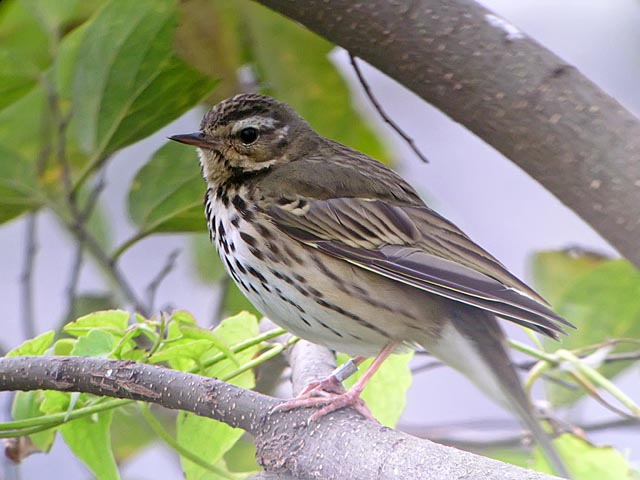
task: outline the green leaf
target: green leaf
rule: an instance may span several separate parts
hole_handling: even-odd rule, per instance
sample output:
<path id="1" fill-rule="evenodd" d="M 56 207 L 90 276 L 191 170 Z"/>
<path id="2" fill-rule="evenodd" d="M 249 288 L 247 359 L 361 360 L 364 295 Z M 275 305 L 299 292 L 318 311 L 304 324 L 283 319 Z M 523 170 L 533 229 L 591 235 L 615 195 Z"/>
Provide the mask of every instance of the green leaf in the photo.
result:
<path id="1" fill-rule="evenodd" d="M 328 58 L 328 54 L 334 49 L 334 45 L 300 25 L 266 8 L 251 2 L 243 2 L 237 6 L 247 18 L 249 44 L 259 74 L 269 93 L 291 104 L 320 133 L 383 161 L 389 157 L 375 134 L 352 106 L 351 94 L 344 80 Z"/>
<path id="2" fill-rule="evenodd" d="M 259 335 L 258 322 L 256 317 L 248 312 L 242 312 L 234 316 L 225 319 L 212 331 L 220 340 L 228 345 L 234 345 L 258 336 Z M 237 363 L 228 358 L 226 358 L 207 369 L 203 374 L 210 377 L 223 378 L 228 374 L 237 368 Z M 252 371 L 248 371 L 231 379 L 230 383 L 246 388 L 253 388 L 255 385 L 255 379 Z M 235 354 L 236 361 L 243 364 L 253 359 L 260 347 L 256 346 Z M 219 352 L 210 352 L 202 359 L 205 363 L 208 358 Z"/>
<path id="3" fill-rule="evenodd" d="M 55 336 L 55 332 L 51 330 L 41 334 L 34 338 L 26 341 L 6 354 L 7 358 L 11 357 L 26 356 L 36 356 L 43 355 L 52 344 Z"/>
<path id="4" fill-rule="evenodd" d="M 533 281 L 535 287 L 542 296 L 554 306 L 570 286 L 575 283 L 578 279 L 603 263 L 607 261 L 607 258 L 599 254 L 573 248 L 568 250 L 539 252 L 533 255 L 531 262 Z"/>
<path id="5" fill-rule="evenodd" d="M 223 423 L 181 412 L 177 420 L 177 438 L 181 445 L 211 463 L 217 462 L 235 444 L 242 434 L 242 430 L 234 429 Z M 225 319 L 212 332 L 220 341 L 227 345 L 233 345 L 255 337 L 259 335 L 257 319 L 248 313 L 244 312 Z M 210 367 L 204 374 L 212 377 L 221 378 L 237 368 L 237 364 L 228 357 Z M 184 458 L 181 458 L 187 479 L 191 480 L 204 478 L 208 475 L 208 471 Z M 256 385 L 253 372 L 248 371 L 231 379 L 231 383 L 247 388 L 251 388 Z M 235 354 L 237 361 L 242 364 L 251 360 L 258 351 L 259 345 Z M 214 350 L 205 354 L 201 361 L 205 362 L 208 357 L 218 353 Z"/>
<path id="6" fill-rule="evenodd" d="M 212 464 L 221 460 L 224 454 L 231 449 L 244 433 L 241 429 L 231 427 L 224 423 L 212 419 L 181 411 L 178 415 L 176 423 L 177 427 L 177 440 L 185 449 Z M 199 480 L 205 478 L 210 478 L 211 472 L 181 456 L 181 463 L 187 480 Z"/>
<path id="7" fill-rule="evenodd" d="M 180 340 L 176 342 L 172 342 L 168 347 L 163 348 L 149 358 L 149 363 L 154 364 L 166 362 L 171 362 L 171 367 L 180 370 L 189 370 L 195 362 L 196 362 L 208 351 L 215 347 L 210 341 L 201 339 L 202 340 Z M 194 361 L 187 363 L 173 363 L 184 359 Z"/>
<path id="8" fill-rule="evenodd" d="M 0 110 L 15 102 L 29 92 L 36 85 L 37 79 L 37 72 L 28 70 L 28 63 L 11 55 L 11 51 L 3 49 L 0 52 Z"/>
<path id="9" fill-rule="evenodd" d="M 84 336 L 95 329 L 107 331 L 118 336 L 125 335 L 131 313 L 121 310 L 109 310 L 104 311 L 95 312 L 77 319 L 77 320 L 66 325 L 63 330 L 70 335 L 78 337 Z"/>
<path id="10" fill-rule="evenodd" d="M 239 362 L 234 353 L 230 350 L 228 345 L 217 336 L 216 333 L 196 325 L 193 326 L 185 325 L 180 328 L 184 338 L 193 339 L 204 339 L 221 352 L 225 354 L 225 356 L 234 362 L 236 366 L 240 366 Z"/>
<path id="11" fill-rule="evenodd" d="M 192 0 L 188 2 L 180 2 L 179 7 L 181 15 L 181 20 L 176 31 L 175 48 L 178 56 L 199 70 L 214 78 L 221 78 L 221 83 L 207 100 L 207 103 L 216 103 L 239 92 L 242 86 L 238 80 L 238 69 L 247 62 L 244 53 L 243 31 L 244 23 L 237 10 L 237 5 L 227 0 Z"/>
<path id="12" fill-rule="evenodd" d="M 12 405 L 11 415 L 14 420 L 21 420 L 42 417 L 45 413 L 40 408 L 40 400 L 42 396 L 42 392 L 36 391 L 22 392 L 15 392 Z M 40 450 L 44 452 L 48 452 L 53 444 L 55 439 L 56 429 L 49 429 L 29 436 L 33 444 Z"/>
<path id="13" fill-rule="evenodd" d="M 113 350 L 115 346 L 115 340 L 113 335 L 102 330 L 91 330 L 88 334 L 79 338 L 70 354 L 74 356 L 97 357 L 107 358 Z"/>
<path id="14" fill-rule="evenodd" d="M 141 0 L 134 2 L 126 0 L 111 0 L 94 18 L 87 28 L 78 53 L 73 84 L 75 114 L 73 127 L 82 148 L 96 159 L 147 136 L 168 123 L 198 103 L 217 83 L 172 55 L 172 44 L 175 31 L 177 12 L 175 0 Z"/>
<path id="15" fill-rule="evenodd" d="M 100 413 L 89 417 L 80 418 L 60 426 L 61 433 L 68 446 L 79 459 L 84 462 L 97 478 L 101 480 L 118 480 L 120 477 L 111 446 L 110 428 L 113 412 L 109 411 Z"/>
<path id="16" fill-rule="evenodd" d="M 0 7 L 0 37 L 2 44 L 0 51 L 0 110 L 13 103 L 32 90 L 38 80 L 39 73 L 45 70 L 50 64 L 51 60 L 48 36 L 25 1 L 4 1 Z"/>
<path id="17" fill-rule="evenodd" d="M 144 233 L 149 233 L 157 231 L 171 232 L 207 230 L 202 205 L 205 188 L 199 169 L 196 155 L 193 149 L 170 141 L 154 153 L 150 161 L 139 170 L 131 184 L 129 195 L 129 212 L 132 219 Z"/>
<path id="18" fill-rule="evenodd" d="M 40 405 L 40 409 L 43 413 L 48 415 L 68 411 L 71 404 L 71 393 L 67 393 L 53 390 L 49 390 L 42 392 L 42 401 Z"/>
<path id="19" fill-rule="evenodd" d="M 34 165 L 19 152 L 5 145 L 0 144 L 0 224 L 8 221 L 31 209 L 36 208 L 40 203 L 40 199 L 37 184 Z M 0 114 L 0 136 L 2 128 L 2 114 Z"/>
<path id="20" fill-rule="evenodd" d="M 76 17 L 80 0 L 57 0 L 53 2 L 49 0 L 21 0 L 29 10 L 42 25 L 45 31 L 50 32 L 52 36 L 56 36 L 60 34 L 64 26 L 69 22 Z"/>
<path id="21" fill-rule="evenodd" d="M 595 344 L 614 338 L 640 338 L 640 272 L 628 262 L 623 260 L 614 260 L 603 263 L 581 276 L 566 288 L 556 303 L 556 311 L 576 326 L 577 330 L 571 330 L 567 336 L 563 337 L 561 345 L 551 340 L 545 341 L 546 346 L 550 351 L 558 348 L 573 349 Z M 575 391 L 566 389 L 554 383 L 548 383 L 548 391 L 550 399 L 555 405 L 567 405 L 577 400 L 584 392 L 580 390 Z M 611 378 L 630 366 L 631 362 L 617 362 L 601 366 L 598 370 L 607 377 Z M 637 345 L 620 344 L 615 351 L 620 352 L 637 349 Z"/>
<path id="22" fill-rule="evenodd" d="M 76 339 L 66 338 L 62 338 L 55 342 L 53 352 L 54 355 L 65 356 L 70 356 L 77 341 Z"/>
<path id="23" fill-rule="evenodd" d="M 409 366 L 409 362 L 413 356 L 413 352 L 390 356 L 381 366 L 368 383 L 362 394 L 363 399 L 370 409 L 373 416 L 383 425 L 393 428 L 397 423 L 406 405 L 406 393 L 412 382 L 412 376 Z M 349 378 L 344 382 L 345 388 L 349 388 L 354 385 L 358 378 L 364 373 L 373 360 L 369 359 L 360 365 L 357 373 Z M 337 358 L 338 364 L 342 364 L 351 357 L 340 353 Z"/>
<path id="24" fill-rule="evenodd" d="M 583 439 L 571 434 L 563 434 L 552 442 L 575 480 L 629 480 L 638 478 L 637 473 L 633 471 L 628 462 L 621 454 L 611 447 L 597 447 Z M 536 447 L 534 465 L 530 468 L 547 473 L 553 473 L 540 450 Z"/>

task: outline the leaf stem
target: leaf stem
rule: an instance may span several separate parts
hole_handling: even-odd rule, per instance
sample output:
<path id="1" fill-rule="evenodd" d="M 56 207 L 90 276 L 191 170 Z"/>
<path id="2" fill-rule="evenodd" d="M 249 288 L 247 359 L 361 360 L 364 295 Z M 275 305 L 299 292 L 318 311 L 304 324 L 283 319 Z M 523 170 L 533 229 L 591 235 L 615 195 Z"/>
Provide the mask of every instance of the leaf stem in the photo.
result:
<path id="1" fill-rule="evenodd" d="M 17 420 L 0 424 L 0 438 L 7 437 L 12 437 L 35 433 L 27 430 L 37 428 L 44 430 L 55 427 L 81 417 L 105 411 L 132 403 L 134 401 L 127 399 L 114 399 L 104 401 L 68 412 L 67 411 L 21 420 Z"/>

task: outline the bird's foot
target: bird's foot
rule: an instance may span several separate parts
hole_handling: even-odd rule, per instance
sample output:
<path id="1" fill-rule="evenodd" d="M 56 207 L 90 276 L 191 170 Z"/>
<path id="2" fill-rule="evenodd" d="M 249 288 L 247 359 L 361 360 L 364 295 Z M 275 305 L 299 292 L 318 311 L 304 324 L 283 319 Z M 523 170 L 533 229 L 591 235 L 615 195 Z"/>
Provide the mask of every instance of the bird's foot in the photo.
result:
<path id="1" fill-rule="evenodd" d="M 360 392 L 355 390 L 345 391 L 341 384 L 334 379 L 335 383 L 328 382 L 331 390 L 322 389 L 317 385 L 309 389 L 312 384 L 305 389 L 306 393 L 283 403 L 275 407 L 273 411 L 288 411 L 299 408 L 308 408 L 323 407 L 318 410 L 309 418 L 309 422 L 315 422 L 328 414 L 345 407 L 352 407 L 365 418 L 376 421 L 365 403 L 360 396 Z M 336 384 L 340 386 L 341 393 L 336 393 L 334 389 Z M 332 378 L 328 376 L 325 380 L 318 382 L 313 382 L 320 384 Z"/>

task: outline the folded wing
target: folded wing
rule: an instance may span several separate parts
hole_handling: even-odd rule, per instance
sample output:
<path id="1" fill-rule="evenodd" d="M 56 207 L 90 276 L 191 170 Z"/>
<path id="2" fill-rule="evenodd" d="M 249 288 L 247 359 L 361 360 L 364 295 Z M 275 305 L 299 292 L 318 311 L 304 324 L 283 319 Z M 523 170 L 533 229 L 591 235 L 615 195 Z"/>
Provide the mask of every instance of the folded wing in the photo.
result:
<path id="1" fill-rule="evenodd" d="M 561 325 L 572 326 L 552 311 L 540 296 L 508 272 L 498 261 L 472 241 L 454 225 L 425 206 L 410 206 L 394 205 L 383 201 L 358 198 L 337 198 L 325 200 L 297 199 L 273 205 L 267 213 L 277 227 L 292 238 L 318 250 L 362 268 L 418 289 L 491 312 L 498 316 L 554 338 L 563 331 Z"/>

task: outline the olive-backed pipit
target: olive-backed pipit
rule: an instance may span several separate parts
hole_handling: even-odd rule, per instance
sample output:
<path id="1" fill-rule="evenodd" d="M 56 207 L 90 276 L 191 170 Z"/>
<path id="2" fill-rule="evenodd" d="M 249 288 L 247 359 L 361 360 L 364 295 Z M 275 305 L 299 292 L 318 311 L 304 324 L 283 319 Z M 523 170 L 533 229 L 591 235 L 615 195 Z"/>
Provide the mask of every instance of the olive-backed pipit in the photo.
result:
<path id="1" fill-rule="evenodd" d="M 324 405 L 322 413 L 356 402 L 365 382 L 389 353 L 418 345 L 470 378 L 481 389 L 518 414 L 556 462 L 556 457 L 536 419 L 506 350 L 505 337 L 496 317 L 503 318 L 554 338 L 568 323 L 551 311 L 544 300 L 450 222 L 426 206 L 414 189 L 393 171 L 372 158 L 320 135 L 288 105 L 259 94 L 240 94 L 217 105 L 204 116 L 200 132 L 174 136 L 170 139 L 198 147 L 203 174 L 207 185 L 205 206 L 208 229 L 228 272 L 252 303 L 265 315 L 298 337 L 356 356 L 378 356 L 371 369 L 351 391 L 340 395 L 302 398 L 292 405 Z"/>

